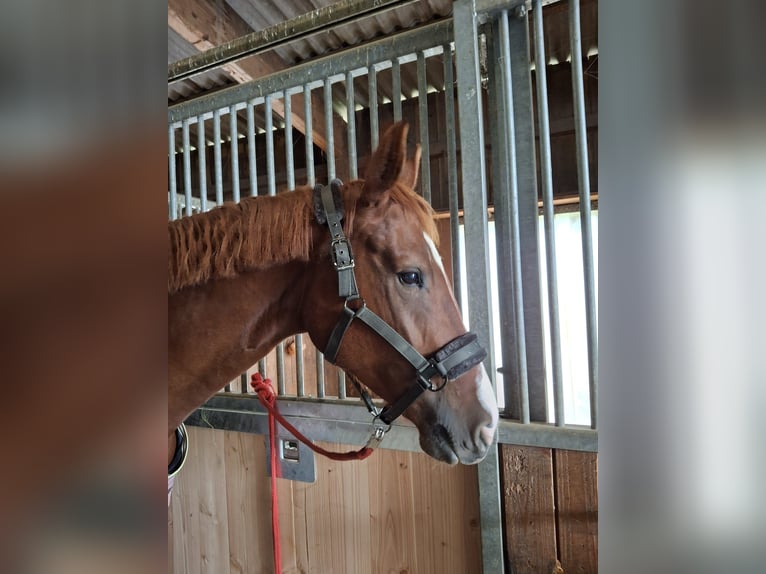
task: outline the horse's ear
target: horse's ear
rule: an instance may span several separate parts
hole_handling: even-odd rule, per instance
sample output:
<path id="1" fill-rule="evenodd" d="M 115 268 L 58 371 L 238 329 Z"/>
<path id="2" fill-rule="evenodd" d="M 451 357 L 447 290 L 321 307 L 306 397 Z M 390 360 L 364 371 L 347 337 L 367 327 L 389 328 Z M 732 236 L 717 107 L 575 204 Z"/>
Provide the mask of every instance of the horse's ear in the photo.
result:
<path id="1" fill-rule="evenodd" d="M 421 147 L 419 143 L 416 148 L 414 157 L 407 159 L 399 179 L 401 183 L 402 183 L 411 189 L 414 189 L 416 185 L 419 171 L 421 156 Z"/>
<path id="2" fill-rule="evenodd" d="M 406 140 L 409 127 L 406 122 L 398 122 L 387 129 L 381 138 L 378 147 L 373 154 L 365 172 L 365 181 L 363 199 L 371 203 L 377 203 L 381 196 L 399 180 L 406 176 L 405 172 L 406 158 Z"/>

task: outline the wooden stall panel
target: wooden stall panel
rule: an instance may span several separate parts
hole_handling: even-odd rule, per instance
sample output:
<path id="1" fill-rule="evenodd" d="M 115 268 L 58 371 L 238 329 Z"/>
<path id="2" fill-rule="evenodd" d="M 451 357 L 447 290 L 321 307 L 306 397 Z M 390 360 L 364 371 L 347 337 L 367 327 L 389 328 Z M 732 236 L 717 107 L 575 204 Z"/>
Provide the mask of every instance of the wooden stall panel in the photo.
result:
<path id="1" fill-rule="evenodd" d="M 526 447 L 510 445 L 501 445 L 501 473 L 506 545 L 507 563 L 511 572 L 515 574 L 551 574 L 557 572 L 556 522 L 554 499 L 552 451 L 548 448 Z"/>
<path id="2" fill-rule="evenodd" d="M 364 461 L 336 462 L 317 457 L 317 482 L 310 484 L 278 480 L 283 572 L 289 574 L 460 574 L 481 572 L 477 467 L 441 465 L 424 454 L 381 450 Z M 193 574 L 205 572 L 266 574 L 273 571 L 269 478 L 266 473 L 265 437 L 256 435 L 190 427 L 190 448 L 188 462 L 176 480 L 169 526 L 174 549 L 169 565 L 176 574 Z M 322 443 L 331 450 L 350 450 L 348 445 Z"/>
<path id="3" fill-rule="evenodd" d="M 597 572 L 597 537 L 598 515 L 597 484 L 597 453 L 557 450 L 554 454 L 554 464 L 556 477 L 557 529 L 560 562 L 566 574 L 592 574 Z"/>

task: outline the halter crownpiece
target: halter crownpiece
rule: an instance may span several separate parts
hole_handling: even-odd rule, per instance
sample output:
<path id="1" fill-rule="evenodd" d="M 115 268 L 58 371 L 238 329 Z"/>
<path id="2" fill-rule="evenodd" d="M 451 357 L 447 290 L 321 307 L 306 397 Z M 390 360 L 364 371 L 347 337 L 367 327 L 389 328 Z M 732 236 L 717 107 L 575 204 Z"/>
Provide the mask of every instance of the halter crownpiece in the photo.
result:
<path id="1" fill-rule="evenodd" d="M 343 232 L 342 221 L 344 215 L 341 196 L 342 181 L 335 179 L 327 186 L 318 185 L 313 188 L 315 216 L 320 225 L 327 225 L 331 238 L 330 251 L 332 260 L 338 274 L 339 297 L 344 298 L 344 309 L 328 340 L 324 353 L 326 359 L 334 364 L 344 337 L 353 320 L 357 319 L 371 328 L 415 368 L 416 374 L 415 384 L 397 400 L 380 411 L 374 408 L 366 393 L 352 377 L 352 381 L 363 396 L 370 412 L 375 416 L 372 442 L 379 443 L 392 422 L 399 416 L 426 390 L 435 392 L 443 389 L 449 380 L 455 379 L 483 361 L 487 355 L 486 350 L 479 344 L 476 334 L 467 332 L 449 342 L 427 358 L 422 355 L 405 339 L 385 321 L 368 308 L 359 294 L 354 272 L 355 265 L 350 243 Z M 443 381 L 436 387 L 430 380 L 439 375 Z M 356 301 L 354 308 L 349 306 L 350 301 Z M 386 426 L 379 426 L 378 421 Z"/>

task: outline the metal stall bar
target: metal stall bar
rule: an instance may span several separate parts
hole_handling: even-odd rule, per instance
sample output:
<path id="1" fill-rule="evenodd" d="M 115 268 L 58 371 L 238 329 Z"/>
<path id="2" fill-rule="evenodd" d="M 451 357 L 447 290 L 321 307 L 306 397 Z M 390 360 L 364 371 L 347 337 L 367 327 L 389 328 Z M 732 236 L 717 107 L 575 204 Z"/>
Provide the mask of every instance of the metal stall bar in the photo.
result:
<path id="1" fill-rule="evenodd" d="M 237 115 L 236 106 L 230 106 L 230 142 L 232 169 L 232 187 L 233 201 L 237 204 L 240 200 L 239 160 L 238 157 L 238 136 Z"/>
<path id="2" fill-rule="evenodd" d="M 310 85 L 308 83 L 303 86 L 304 102 L 304 119 L 306 128 L 305 135 L 305 148 L 308 186 L 314 187 L 315 183 L 314 148 L 313 143 L 311 93 Z M 321 388 L 324 389 L 324 364 L 323 353 L 317 348 L 315 351 L 315 362 L 317 389 Z"/>
<path id="3" fill-rule="evenodd" d="M 168 128 L 168 156 L 169 178 L 169 220 L 175 220 L 177 217 L 177 190 L 175 150 L 175 130 L 172 124 Z"/>
<path id="4" fill-rule="evenodd" d="M 330 78 L 325 78 L 324 83 L 324 103 L 325 125 L 325 135 L 327 142 L 327 156 L 328 183 L 336 177 L 334 138 L 333 115 L 332 85 Z M 345 372 L 338 368 L 338 396 L 341 392 L 341 386 L 344 390 L 343 393 L 345 396 Z M 325 397 L 325 389 L 323 384 L 322 388 L 318 388 L 318 397 Z"/>
<path id="5" fill-rule="evenodd" d="M 199 175 L 200 197 L 200 206 L 201 212 L 207 212 L 207 179 L 206 156 L 206 143 L 204 119 L 199 115 L 197 124 L 198 134 L 197 144 Z"/>
<path id="6" fill-rule="evenodd" d="M 284 105 L 285 117 L 285 148 L 287 179 L 287 185 L 289 190 L 295 190 L 294 158 L 293 141 L 292 112 L 292 95 L 286 92 Z M 296 375 L 296 392 L 297 396 L 304 396 L 303 347 L 302 334 L 296 334 L 294 340 Z"/>
<path id="7" fill-rule="evenodd" d="M 494 18 L 491 27 L 491 35 L 487 40 L 488 72 L 488 106 L 496 120 L 489 122 L 490 139 L 492 159 L 492 180 L 497 266 L 498 298 L 499 306 L 496 312 L 501 340 L 501 353 L 502 366 L 498 370 L 502 375 L 504 394 L 503 417 L 521 419 L 520 408 L 520 380 L 516 334 L 516 324 L 513 282 L 511 231 L 510 178 L 507 139 L 505 131 L 507 113 L 505 91 L 511 89 L 510 79 L 505 76 L 503 57 L 504 53 L 501 47 L 500 18 Z"/>
<path id="8" fill-rule="evenodd" d="M 350 180 L 358 179 L 356 137 L 354 79 L 352 74 L 349 70 L 346 75 L 346 101 L 347 123 L 348 154 L 349 172 Z"/>
<path id="9" fill-rule="evenodd" d="M 256 143 L 254 101 L 249 101 L 246 106 L 247 124 L 248 165 L 249 171 L 250 196 L 257 196 L 257 175 L 256 152 Z"/>
<path id="10" fill-rule="evenodd" d="M 399 58 L 394 58 L 392 61 L 392 97 L 394 120 L 396 122 L 401 121 L 402 117 L 401 83 L 401 71 Z"/>
<path id="11" fill-rule="evenodd" d="M 516 166 L 517 162 L 516 151 L 514 107 L 513 89 L 505 89 L 505 130 L 509 173 L 511 250 L 511 264 L 516 338 L 519 384 L 518 382 L 520 419 L 522 423 L 530 422 L 527 368 L 526 333 L 525 334 L 523 287 L 519 219 L 519 193 Z M 499 28 L 503 65 L 503 76 L 506 82 L 510 82 L 511 70 L 509 15 L 507 11 L 502 11 L 499 21 Z"/>
<path id="12" fill-rule="evenodd" d="M 535 0 L 533 6 L 535 46 L 535 71 L 537 91 L 537 104 L 539 128 L 538 133 L 544 226 L 547 280 L 551 359 L 551 375 L 553 384 L 554 418 L 556 426 L 563 426 L 565 421 L 564 414 L 563 381 L 561 354 L 555 239 L 552 169 L 547 86 L 544 38 L 543 11 L 540 0 Z"/>
<path id="13" fill-rule="evenodd" d="M 183 159 L 184 188 L 185 202 L 185 215 L 188 216 L 192 215 L 192 192 L 190 150 L 189 120 L 187 118 L 182 125 L 182 137 Z"/>
<path id="14" fill-rule="evenodd" d="M 516 153 L 516 175 L 519 192 L 519 230 L 521 245 L 521 255 L 526 355 L 526 369 L 530 419 L 539 422 L 548 422 L 547 383 L 541 290 L 538 224 L 539 218 L 536 164 L 534 108 L 530 67 L 530 46 L 528 14 L 526 4 L 521 4 L 512 11 L 509 16 L 511 75 Z"/>
<path id="15" fill-rule="evenodd" d="M 420 51 L 417 56 L 418 96 L 419 114 L 420 140 L 422 154 L 421 157 L 421 173 L 420 177 L 422 197 L 430 204 L 431 202 L 430 154 L 428 120 L 428 108 L 427 95 L 428 89 L 426 73 L 425 56 L 424 52 Z"/>
<path id="16" fill-rule="evenodd" d="M 223 200 L 222 167 L 221 162 L 221 133 L 220 110 L 216 109 L 213 114 L 214 148 L 214 175 L 216 199 L 217 205 L 223 205 Z"/>
<path id="17" fill-rule="evenodd" d="M 598 429 L 598 347 L 593 254 L 591 219 L 589 173 L 586 124 L 585 113 L 579 0 L 570 0 L 570 33 L 576 143 L 578 174 L 580 215 L 585 291 L 586 321 L 588 350 L 589 390 L 591 421 L 591 428 Z"/>
<path id="18" fill-rule="evenodd" d="M 443 54 L 445 90 L 447 153 L 448 188 L 449 203 L 453 285 L 453 290 L 458 304 L 462 306 L 462 285 L 460 273 L 459 209 L 456 142 L 455 117 L 454 79 L 452 48 L 450 44 L 445 44 Z"/>
<path id="19" fill-rule="evenodd" d="M 489 351 L 487 365 L 494 386 L 495 382 L 492 352 L 492 319 L 489 313 L 490 294 L 488 244 L 487 183 L 485 171 L 483 120 L 477 22 L 475 0 L 457 0 L 454 5 L 455 36 L 460 130 L 462 157 L 462 178 L 465 214 L 466 257 L 469 267 L 469 306 L 471 329 L 477 333 L 480 341 Z M 479 464 L 478 471 L 483 573 L 504 572 L 498 448 L 496 444 L 491 446 L 485 460 Z"/>
<path id="20" fill-rule="evenodd" d="M 266 143 L 267 158 L 266 159 L 268 183 L 268 194 L 272 196 L 276 195 L 276 175 L 273 122 L 272 99 L 272 95 L 268 94 L 265 99 Z M 281 341 L 276 347 L 277 387 L 278 396 L 284 396 L 286 392 L 284 354 L 284 345 Z"/>
<path id="21" fill-rule="evenodd" d="M 371 140 L 371 151 L 374 152 L 378 145 L 379 137 L 378 99 L 377 86 L 377 74 L 375 66 L 370 64 L 368 74 L 368 84 L 370 124 Z"/>

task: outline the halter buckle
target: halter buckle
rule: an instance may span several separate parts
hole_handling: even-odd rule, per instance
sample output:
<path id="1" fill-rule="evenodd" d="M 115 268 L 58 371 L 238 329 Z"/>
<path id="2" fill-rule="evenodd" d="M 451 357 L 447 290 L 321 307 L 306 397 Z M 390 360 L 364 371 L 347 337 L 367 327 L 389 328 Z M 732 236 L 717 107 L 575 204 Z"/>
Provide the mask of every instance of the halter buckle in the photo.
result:
<path id="1" fill-rule="evenodd" d="M 342 236 L 342 238 L 333 239 L 331 243 L 331 254 L 334 267 L 337 271 L 341 271 L 354 268 L 355 264 L 351 250 L 350 244 L 346 238 Z"/>

